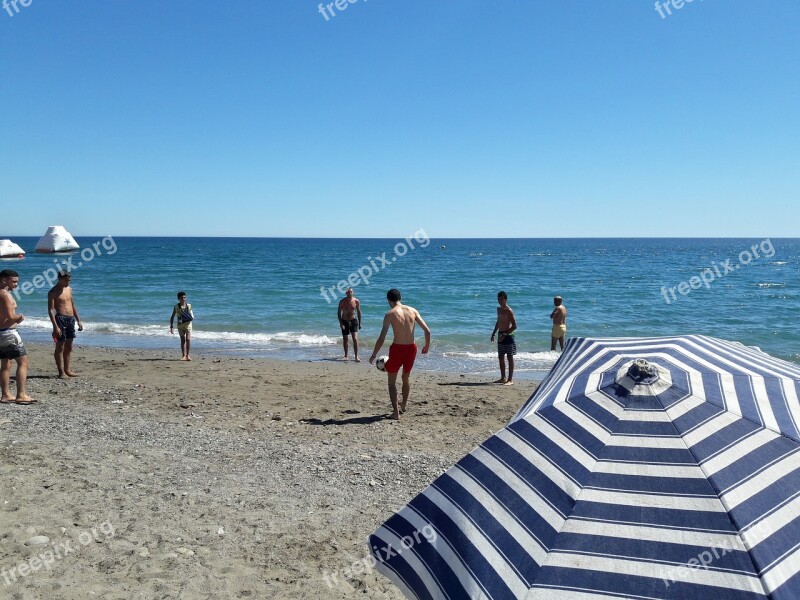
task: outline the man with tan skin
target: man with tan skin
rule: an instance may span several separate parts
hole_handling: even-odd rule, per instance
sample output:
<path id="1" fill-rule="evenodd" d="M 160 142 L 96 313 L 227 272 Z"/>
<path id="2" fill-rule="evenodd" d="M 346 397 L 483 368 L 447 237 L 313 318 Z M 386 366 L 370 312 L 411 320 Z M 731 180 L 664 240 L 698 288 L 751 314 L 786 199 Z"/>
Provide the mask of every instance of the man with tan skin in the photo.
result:
<path id="1" fill-rule="evenodd" d="M 513 385 L 514 360 L 514 356 L 517 352 L 515 340 L 513 334 L 517 327 L 513 310 L 508 305 L 507 293 L 501 290 L 498 294 L 497 320 L 489 341 L 494 342 L 495 336 L 499 331 L 498 342 L 498 355 L 500 367 L 501 378 L 493 382 L 505 385 Z M 506 373 L 504 355 L 508 357 L 508 378 L 506 378 Z"/>
<path id="2" fill-rule="evenodd" d="M 358 355 L 358 332 L 361 328 L 362 317 L 359 299 L 355 298 L 353 288 L 348 288 L 346 292 L 346 297 L 341 300 L 338 305 L 338 318 L 343 338 L 344 360 L 348 360 L 348 335 L 352 336 L 355 360 L 356 362 L 360 362 Z"/>
<path id="3" fill-rule="evenodd" d="M 181 361 L 191 361 L 190 352 L 191 347 L 192 325 L 194 318 L 191 304 L 187 302 L 185 291 L 179 291 L 177 294 L 178 303 L 173 307 L 173 311 L 170 318 L 170 335 L 174 334 L 174 321 L 177 316 L 178 327 L 178 331 L 181 343 L 182 356 Z"/>
<path id="4" fill-rule="evenodd" d="M 16 327 L 24 320 L 24 315 L 16 313 L 16 303 L 11 293 L 18 285 L 19 277 L 17 272 L 7 269 L 0 272 L 0 387 L 2 391 L 0 402 L 5 403 L 15 403 L 25 405 L 37 402 L 26 394 L 26 386 L 28 363 L 27 352 Z M 17 394 L 12 396 L 10 388 L 10 381 L 11 359 L 17 362 L 16 376 Z"/>
<path id="5" fill-rule="evenodd" d="M 551 351 L 555 351 L 557 342 L 560 343 L 560 348 L 563 352 L 566 331 L 567 329 L 566 325 L 567 311 L 566 307 L 562 305 L 563 299 L 559 296 L 555 296 L 554 301 L 555 308 L 550 315 L 553 322 L 551 337 Z"/>
<path id="6" fill-rule="evenodd" d="M 59 271 L 57 284 L 48 292 L 48 310 L 50 319 L 53 326 L 53 339 L 56 344 L 54 356 L 59 378 L 64 379 L 78 376 L 70 368 L 70 364 L 73 342 L 76 336 L 75 328 L 77 323 L 78 331 L 82 331 L 83 327 L 73 300 L 72 288 L 70 287 L 71 277 L 70 272 Z"/>
<path id="7" fill-rule="evenodd" d="M 385 341 L 390 325 L 393 332 L 393 341 L 389 350 L 389 359 L 384 366 L 388 376 L 388 388 L 393 410 L 392 419 L 399 420 L 400 416 L 406 409 L 410 391 L 410 384 L 409 377 L 416 357 L 417 351 L 414 335 L 415 325 L 419 324 L 425 335 L 425 344 L 422 350 L 422 354 L 427 354 L 429 349 L 431 336 L 430 330 L 418 311 L 412 307 L 403 305 L 401 301 L 401 292 L 396 289 L 392 289 L 387 292 L 387 300 L 391 308 L 385 315 L 381 332 L 369 361 L 372 365 Z M 403 370 L 402 377 L 402 402 L 398 405 L 398 397 L 396 383 L 397 375 L 402 365 Z"/>

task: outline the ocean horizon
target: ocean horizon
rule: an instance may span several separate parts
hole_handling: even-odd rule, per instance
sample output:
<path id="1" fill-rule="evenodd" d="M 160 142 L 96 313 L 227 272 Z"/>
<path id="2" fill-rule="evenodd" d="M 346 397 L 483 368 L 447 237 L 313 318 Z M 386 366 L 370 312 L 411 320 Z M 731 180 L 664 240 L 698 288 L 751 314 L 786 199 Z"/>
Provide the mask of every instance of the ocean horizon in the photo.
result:
<path id="1" fill-rule="evenodd" d="M 518 320 L 516 378 L 542 379 L 559 355 L 549 350 L 551 297 L 561 294 L 568 309 L 568 337 L 619 337 L 703 334 L 738 341 L 790 361 L 800 362 L 797 346 L 798 333 L 800 239 L 784 238 L 429 238 L 422 228 L 403 238 L 308 238 L 89 236 L 76 237 L 82 249 L 69 255 L 34 254 L 37 237 L 12 237 L 28 254 L 24 260 L 1 260 L 2 267 L 20 272 L 19 311 L 27 316 L 20 329 L 26 341 L 50 341 L 45 298 L 53 269 L 68 265 L 72 269 L 75 302 L 86 327 L 76 344 L 153 349 L 178 348 L 177 336 L 169 336 L 168 320 L 179 290 L 186 291 L 195 313 L 193 352 L 302 360 L 331 360 L 341 355 L 341 342 L 335 310 L 343 288 L 352 285 L 362 304 L 361 356 L 368 359 L 388 306 L 384 295 L 392 286 L 401 290 L 404 303 L 417 307 L 434 332 L 430 356 L 418 358 L 417 369 L 492 376 L 498 372 L 495 346 L 488 341 L 496 318 L 496 292 L 505 290 Z"/>

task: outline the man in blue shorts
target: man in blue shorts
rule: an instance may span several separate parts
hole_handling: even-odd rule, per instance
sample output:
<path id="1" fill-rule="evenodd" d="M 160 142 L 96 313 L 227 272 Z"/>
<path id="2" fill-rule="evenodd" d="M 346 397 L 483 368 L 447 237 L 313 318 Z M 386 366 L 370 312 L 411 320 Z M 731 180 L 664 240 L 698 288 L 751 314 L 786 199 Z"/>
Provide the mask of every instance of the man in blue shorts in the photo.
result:
<path id="1" fill-rule="evenodd" d="M 59 271 L 57 284 L 48 292 L 48 310 L 53 329 L 52 336 L 56 345 L 54 353 L 55 362 L 58 370 L 58 377 L 62 379 L 77 377 L 77 374 L 70 369 L 70 362 L 73 344 L 76 334 L 76 325 L 79 332 L 83 327 L 74 304 L 71 284 L 71 273 L 64 271 Z"/>

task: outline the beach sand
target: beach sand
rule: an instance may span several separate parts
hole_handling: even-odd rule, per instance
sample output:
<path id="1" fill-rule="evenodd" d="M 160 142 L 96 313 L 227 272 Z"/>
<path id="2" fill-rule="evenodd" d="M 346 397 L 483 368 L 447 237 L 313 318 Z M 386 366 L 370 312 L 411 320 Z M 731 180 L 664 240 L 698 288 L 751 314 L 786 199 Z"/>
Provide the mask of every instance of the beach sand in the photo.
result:
<path id="1" fill-rule="evenodd" d="M 192 363 L 177 361 L 180 353 L 76 347 L 72 367 L 82 376 L 65 382 L 55 378 L 50 346 L 28 345 L 31 362 L 29 389 L 41 403 L 32 407 L 0 404 L 0 597 L 17 599 L 242 598 L 403 598 L 387 579 L 363 567 L 368 535 L 458 459 L 507 423 L 536 387 L 534 382 L 522 381 L 507 387 L 487 384 L 490 378 L 415 372 L 409 409 L 400 422 L 391 421 L 385 375 L 365 362 L 297 362 L 197 355 Z M 33 546 L 38 535 L 50 540 Z"/>

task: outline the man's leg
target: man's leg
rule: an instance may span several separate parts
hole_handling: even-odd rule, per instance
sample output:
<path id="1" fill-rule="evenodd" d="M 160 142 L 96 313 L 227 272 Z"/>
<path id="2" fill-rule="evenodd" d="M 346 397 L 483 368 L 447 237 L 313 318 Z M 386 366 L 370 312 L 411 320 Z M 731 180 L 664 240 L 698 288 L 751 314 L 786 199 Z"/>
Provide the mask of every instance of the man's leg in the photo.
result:
<path id="1" fill-rule="evenodd" d="M 2 389 L 2 401 L 8 402 L 14 400 L 14 396 L 11 394 L 10 385 L 10 379 L 11 359 L 2 359 L 0 362 L 0 386 Z"/>
<path id="2" fill-rule="evenodd" d="M 401 413 L 404 413 L 406 410 L 408 400 L 410 392 L 410 372 L 404 369 L 402 376 L 402 400 L 399 407 Z"/>
<path id="3" fill-rule="evenodd" d="M 498 383 L 502 384 L 506 382 L 506 378 L 505 359 L 503 354 L 499 354 L 498 357 L 501 377 L 497 380 L 492 383 Z"/>
<path id="4" fill-rule="evenodd" d="M 353 331 L 352 335 L 354 352 L 355 362 L 360 362 L 360 359 L 358 357 L 358 340 L 357 333 Z"/>
<path id="5" fill-rule="evenodd" d="M 26 385 L 28 366 L 28 356 L 22 356 L 16 359 L 17 365 L 15 376 L 17 388 L 16 401 L 33 401 L 26 393 Z"/>
<path id="6" fill-rule="evenodd" d="M 565 336 L 562 335 L 559 339 L 558 341 L 559 341 L 561 351 L 563 351 L 564 347 L 564 342 Z"/>
<path id="7" fill-rule="evenodd" d="M 343 343 L 344 355 L 344 359 L 347 359 L 348 355 L 348 334 L 346 330 L 343 333 Z"/>
<path id="8" fill-rule="evenodd" d="M 554 337 L 551 337 L 551 351 L 555 351 L 556 350 L 556 346 L 558 339 Z"/>
<path id="9" fill-rule="evenodd" d="M 186 331 L 179 329 L 179 335 L 181 343 L 181 350 L 182 356 L 181 360 L 186 360 Z"/>
<path id="10" fill-rule="evenodd" d="M 190 353 L 191 345 L 191 329 L 187 329 L 185 336 L 185 357 L 187 361 L 191 361 Z"/>
<path id="11" fill-rule="evenodd" d="M 399 421 L 400 415 L 398 408 L 398 397 L 396 385 L 397 373 L 388 373 L 388 386 L 390 398 L 392 406 L 393 412 L 392 418 Z"/>
<path id="12" fill-rule="evenodd" d="M 75 377 L 78 375 L 72 371 L 70 367 L 70 361 L 73 343 L 75 341 L 72 339 L 67 339 L 64 344 L 63 360 L 64 372 L 68 377 Z"/>
<path id="13" fill-rule="evenodd" d="M 64 378 L 65 376 L 63 364 L 63 355 L 65 342 L 61 341 L 57 341 L 55 345 L 54 353 L 54 357 L 58 372 L 58 378 Z"/>
<path id="14" fill-rule="evenodd" d="M 514 359 L 512 354 L 508 354 L 508 376 L 507 380 L 504 385 L 510 385 L 512 384 L 514 368 Z"/>

